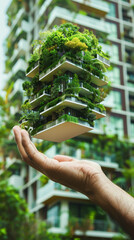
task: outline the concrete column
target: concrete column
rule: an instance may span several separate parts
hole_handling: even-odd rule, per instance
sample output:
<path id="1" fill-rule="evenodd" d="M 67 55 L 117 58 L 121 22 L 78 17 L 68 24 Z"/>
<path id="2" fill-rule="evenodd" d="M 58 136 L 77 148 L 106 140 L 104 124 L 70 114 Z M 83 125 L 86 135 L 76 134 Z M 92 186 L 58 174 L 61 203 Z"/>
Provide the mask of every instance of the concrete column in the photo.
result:
<path id="1" fill-rule="evenodd" d="M 60 228 L 65 229 L 67 227 L 69 218 L 69 204 L 67 200 L 62 200 L 61 203 L 60 218 Z"/>

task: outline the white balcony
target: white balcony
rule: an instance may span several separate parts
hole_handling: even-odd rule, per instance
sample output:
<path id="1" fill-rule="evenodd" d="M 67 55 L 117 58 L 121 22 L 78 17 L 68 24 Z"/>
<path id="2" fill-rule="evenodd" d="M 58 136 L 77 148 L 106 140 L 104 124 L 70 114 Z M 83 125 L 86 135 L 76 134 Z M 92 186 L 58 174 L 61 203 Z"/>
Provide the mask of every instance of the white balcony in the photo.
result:
<path id="1" fill-rule="evenodd" d="M 24 9 L 20 9 L 17 14 L 14 21 L 13 22 L 11 27 L 10 30 L 9 36 L 11 36 L 11 34 L 14 28 L 18 22 L 23 16 L 24 12 L 25 13 Z"/>
<path id="2" fill-rule="evenodd" d="M 92 128 L 87 122 L 78 120 L 78 122 L 76 123 L 71 121 L 67 121 L 63 119 L 58 119 L 54 121 L 53 121 L 50 123 L 44 125 L 43 130 L 41 130 L 34 135 L 33 137 L 39 139 L 41 139 L 49 141 L 57 142 L 61 142 L 66 140 L 77 136 L 85 133 L 89 131 L 93 130 L 93 126 Z"/>
<path id="3" fill-rule="evenodd" d="M 34 96 L 34 99 L 31 100 L 30 98 L 30 101 L 31 107 L 34 108 L 38 106 L 42 100 L 46 98 L 46 97 L 50 97 L 50 94 L 48 94 L 44 92 L 43 94 L 38 97 Z"/>
<path id="4" fill-rule="evenodd" d="M 105 16 L 109 11 L 109 8 L 108 3 L 101 0 L 85 0 L 87 1 L 81 0 L 74 0 L 72 1 L 80 4 L 80 9 L 96 13 L 101 16 Z"/>
<path id="5" fill-rule="evenodd" d="M 31 24 L 26 21 L 24 19 L 21 23 L 21 30 L 26 31 L 24 32 L 29 32 L 31 30 L 30 25 Z"/>
<path id="6" fill-rule="evenodd" d="M 48 108 L 49 109 L 44 109 L 43 113 L 42 111 L 41 114 L 41 115 L 45 116 L 45 117 L 52 114 L 52 112 L 54 112 L 58 109 L 62 107 L 70 107 L 70 108 L 79 110 L 83 109 L 87 107 L 87 106 L 88 105 L 74 97 L 66 97 L 66 99 L 65 100 L 60 102 L 53 106 Z"/>
<path id="7" fill-rule="evenodd" d="M 16 37 L 23 31 L 27 33 L 28 32 L 31 30 L 31 26 L 30 23 L 26 22 L 28 21 L 23 20 L 22 21 L 15 34 Z"/>
<path id="8" fill-rule="evenodd" d="M 12 158 L 12 159 L 8 157 L 6 159 L 6 168 L 8 168 L 14 164 L 19 163 L 20 165 L 21 161 L 15 158 Z"/>
<path id="9" fill-rule="evenodd" d="M 12 26 L 14 27 L 18 22 L 21 18 L 25 12 L 25 11 L 22 7 L 18 12 L 16 16 L 14 21 L 13 22 Z"/>
<path id="10" fill-rule="evenodd" d="M 23 79 L 16 79 L 18 80 L 14 83 L 14 87 L 13 90 L 10 95 L 10 100 L 16 93 L 16 92 L 20 91 L 21 93 L 23 90 L 22 86 L 23 82 Z"/>
<path id="11" fill-rule="evenodd" d="M 67 69 L 74 73 L 80 73 L 84 71 L 90 73 L 90 72 L 85 69 L 81 66 L 77 65 L 74 63 L 68 60 L 65 60 L 65 61 L 61 63 L 60 61 L 53 69 L 48 69 L 46 73 L 41 73 L 39 77 L 39 80 L 42 81 L 48 82 L 53 80 L 54 74 L 55 76 L 60 69 L 63 73 L 67 70 Z M 107 82 L 103 80 L 99 79 L 100 78 L 96 76 L 91 73 L 91 78 L 92 82 L 98 86 L 102 86 L 107 84 Z M 34 69 L 30 71 L 31 72 L 26 75 L 29 77 L 33 77 L 36 73 L 36 71 L 33 75 L 32 73 L 34 72 Z"/>
<path id="12" fill-rule="evenodd" d="M 69 11 L 69 10 L 59 7 L 55 7 L 51 13 L 47 24 L 45 28 L 46 29 L 48 29 L 52 25 L 56 24 L 60 24 L 60 20 L 58 23 L 58 19 L 63 19 L 69 22 L 72 22 L 85 27 L 93 29 L 109 34 L 110 30 L 106 23 L 102 20 L 99 20 L 91 17 L 85 16 L 81 14 L 77 14 Z"/>
<path id="13" fill-rule="evenodd" d="M 42 186 L 39 190 L 38 188 L 37 195 L 37 204 L 39 204 L 43 202 L 48 202 L 52 200 L 52 199 L 59 198 L 59 197 L 62 198 L 81 199 L 88 200 L 88 198 L 84 195 L 75 191 L 72 190 L 60 184 L 54 182 L 50 180 L 49 180 L 48 184 L 46 184 L 43 188 Z"/>
<path id="14" fill-rule="evenodd" d="M 38 18 L 39 19 L 44 13 L 47 9 L 50 4 L 51 4 L 52 0 L 48 0 L 44 1 L 44 2 L 39 11 Z"/>
<path id="15" fill-rule="evenodd" d="M 13 57 L 12 55 L 11 61 L 14 61 L 16 57 L 20 56 L 21 54 L 25 54 L 26 52 L 27 50 L 28 52 L 28 44 L 26 40 L 25 39 L 21 39 L 18 43 L 18 47 L 14 50 Z"/>
<path id="16" fill-rule="evenodd" d="M 12 175 L 9 179 L 9 181 L 8 179 L 9 183 L 8 181 L 9 185 L 13 185 L 14 187 L 18 189 L 22 187 L 23 185 L 23 178 L 20 176 L 16 175 Z"/>
<path id="17" fill-rule="evenodd" d="M 18 71 L 24 71 L 25 73 L 27 66 L 27 65 L 25 61 L 23 59 L 19 59 L 13 67 L 12 72 L 14 73 L 12 74 L 16 74 Z"/>

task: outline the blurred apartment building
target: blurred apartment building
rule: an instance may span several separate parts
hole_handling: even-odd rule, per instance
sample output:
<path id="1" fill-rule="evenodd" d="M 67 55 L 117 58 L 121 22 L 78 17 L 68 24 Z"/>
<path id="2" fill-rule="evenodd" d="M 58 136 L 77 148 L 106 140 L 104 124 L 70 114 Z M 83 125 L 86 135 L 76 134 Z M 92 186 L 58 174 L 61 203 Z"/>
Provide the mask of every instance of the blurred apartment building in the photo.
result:
<path id="1" fill-rule="evenodd" d="M 92 133 L 86 134 L 81 138 L 74 138 L 75 144 L 68 143 L 54 144 L 47 150 L 46 154 L 51 157 L 57 154 L 66 154 L 82 160 L 84 159 L 89 160 L 98 161 L 108 176 L 112 178 L 113 174 L 118 172 L 119 164 L 109 156 L 98 157 L 98 153 L 93 152 L 93 156 L 88 156 L 88 151 L 92 152 L 93 144 L 88 140 L 98 134 L 103 134 L 104 130 L 109 134 L 117 134 L 121 138 L 128 135 L 133 142 L 134 138 L 134 0 L 109 0 L 105 1 L 99 0 L 75 0 L 71 1 L 78 9 L 77 13 L 74 12 L 65 0 L 65 7 L 61 0 L 58 6 L 58 1 L 46 0 L 41 0 L 17 1 L 12 1 L 7 10 L 8 19 L 8 23 L 10 30 L 7 40 L 8 49 L 6 54 L 10 62 L 11 68 L 9 72 L 7 66 L 7 76 L 9 85 L 14 82 L 13 89 L 8 98 L 12 99 L 18 92 L 22 92 L 22 84 L 25 79 L 25 72 L 27 65 L 26 61 L 28 60 L 32 51 L 31 45 L 34 39 L 38 38 L 39 32 L 51 28 L 55 25 L 59 25 L 66 22 L 71 22 L 77 24 L 82 31 L 85 28 L 92 30 L 97 37 L 104 51 L 108 52 L 111 58 L 112 70 L 107 73 L 112 86 L 112 90 L 104 103 L 107 110 L 107 117 L 95 122 L 95 128 Z M 108 216 L 100 212 L 96 206 L 87 199 L 83 194 L 76 192 L 50 180 L 46 184 L 42 184 L 40 180 L 41 174 L 29 166 L 22 165 L 21 161 L 7 157 L 7 167 L 16 166 L 16 170 L 10 178 L 9 182 L 20 189 L 20 193 L 27 201 L 30 211 L 42 219 L 46 220 L 51 223 L 50 231 L 58 233 L 66 233 L 67 226 L 71 226 L 74 235 L 86 239 L 110 239 L 117 234 L 118 228 L 111 220 Z M 17 106 L 10 108 L 13 114 L 20 110 Z M 77 142 L 82 142 L 85 147 L 81 147 Z M 56 1 L 57 5 L 51 4 Z"/>

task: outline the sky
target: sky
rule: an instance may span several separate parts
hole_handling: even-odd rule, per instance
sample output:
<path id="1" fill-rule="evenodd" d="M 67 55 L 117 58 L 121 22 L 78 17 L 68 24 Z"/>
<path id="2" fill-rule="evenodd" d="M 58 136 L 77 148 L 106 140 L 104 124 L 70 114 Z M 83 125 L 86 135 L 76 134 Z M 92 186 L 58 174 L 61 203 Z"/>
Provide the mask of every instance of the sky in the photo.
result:
<path id="1" fill-rule="evenodd" d="M 5 60 L 4 53 L 4 40 L 6 37 L 8 33 L 7 19 L 6 14 L 6 10 L 9 5 L 9 3 L 12 1 L 10 0 L 0 0 L 0 30 L 1 28 L 0 37 L 0 96 L 2 93 L 2 88 L 4 87 L 5 83 L 6 75 L 2 72 L 4 72 L 4 58 Z"/>

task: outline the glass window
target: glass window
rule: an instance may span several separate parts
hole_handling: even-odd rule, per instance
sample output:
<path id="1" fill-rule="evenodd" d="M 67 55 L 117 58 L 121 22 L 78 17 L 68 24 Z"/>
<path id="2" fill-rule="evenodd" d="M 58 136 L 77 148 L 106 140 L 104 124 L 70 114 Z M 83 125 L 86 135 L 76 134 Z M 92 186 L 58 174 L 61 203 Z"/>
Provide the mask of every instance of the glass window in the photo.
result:
<path id="1" fill-rule="evenodd" d="M 89 214 L 91 210 L 91 206 L 83 204 L 71 203 L 69 205 L 69 209 L 70 213 L 69 215 L 70 217 L 74 217 L 79 219 L 83 219 L 89 216 Z"/>
<path id="2" fill-rule="evenodd" d="M 116 134 L 120 137 L 123 137 L 124 135 L 124 128 L 123 119 L 119 117 L 111 116 L 110 117 L 109 126 L 107 126 L 107 132 L 111 134 Z"/>
<path id="3" fill-rule="evenodd" d="M 130 137 L 133 138 L 134 138 L 134 121 L 132 121 L 130 125 Z"/>
<path id="4" fill-rule="evenodd" d="M 52 207 L 48 209 L 47 214 L 47 219 L 50 224 L 52 224 L 52 226 L 57 227 L 59 227 L 60 223 L 60 216 L 59 218 L 60 214 L 60 203 L 56 204 Z"/>
<path id="5" fill-rule="evenodd" d="M 108 75 L 109 81 L 113 84 L 121 85 L 120 84 L 120 68 L 116 67 L 115 66 L 112 70 L 107 72 L 107 77 Z"/>
<path id="6" fill-rule="evenodd" d="M 110 31 L 109 36 L 108 34 L 109 38 L 111 38 L 117 39 L 118 38 L 117 25 L 118 24 L 114 23 L 107 22 L 107 26 L 109 27 Z"/>
<path id="7" fill-rule="evenodd" d="M 127 72 L 127 85 L 130 87 L 134 87 L 134 72 Z"/>
<path id="8" fill-rule="evenodd" d="M 122 103 L 121 98 L 122 100 L 121 92 L 117 91 L 111 91 L 110 95 L 111 95 L 114 102 L 114 109 L 118 109 L 121 110 L 122 108 Z"/>
<path id="9" fill-rule="evenodd" d="M 112 51 L 110 57 L 111 55 L 111 60 L 116 60 L 114 61 L 119 60 L 119 49 L 117 45 L 112 45 Z"/>
<path id="10" fill-rule="evenodd" d="M 109 11 L 108 16 L 115 17 L 116 17 L 116 5 L 113 3 L 109 3 Z"/>
<path id="11" fill-rule="evenodd" d="M 119 59 L 119 49 L 118 45 L 112 44 L 113 45 L 109 45 L 101 43 L 102 49 L 104 52 L 108 52 L 108 53 L 110 56 L 110 60 L 118 61 Z"/>

